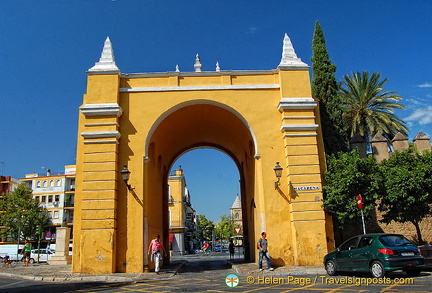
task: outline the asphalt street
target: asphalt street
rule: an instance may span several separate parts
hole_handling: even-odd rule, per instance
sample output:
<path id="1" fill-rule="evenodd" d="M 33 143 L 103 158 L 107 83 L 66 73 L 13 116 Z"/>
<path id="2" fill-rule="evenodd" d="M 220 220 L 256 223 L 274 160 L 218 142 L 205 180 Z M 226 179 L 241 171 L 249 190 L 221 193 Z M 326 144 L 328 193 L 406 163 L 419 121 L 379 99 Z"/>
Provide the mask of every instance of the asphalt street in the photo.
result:
<path id="1" fill-rule="evenodd" d="M 401 292 L 432 292 L 432 273 L 427 271 L 415 278 L 410 278 L 404 273 L 394 273 L 381 280 L 370 278 L 369 274 L 355 275 L 345 275 L 334 277 L 330 277 L 324 274 L 322 268 L 316 269 L 289 271 L 283 268 L 277 268 L 272 272 L 265 270 L 261 272 L 256 268 L 256 264 L 243 264 L 238 260 L 231 265 L 226 254 L 213 253 L 212 255 L 202 256 L 195 255 L 178 258 L 184 260 L 184 264 L 180 266 L 175 274 L 166 274 L 156 275 L 152 273 L 151 277 L 139 280 L 121 282 L 115 281 L 82 281 L 42 282 L 4 276 L 0 277 L 0 292 L 30 292 L 34 293 L 43 292 L 153 292 L 284 292 Z"/>

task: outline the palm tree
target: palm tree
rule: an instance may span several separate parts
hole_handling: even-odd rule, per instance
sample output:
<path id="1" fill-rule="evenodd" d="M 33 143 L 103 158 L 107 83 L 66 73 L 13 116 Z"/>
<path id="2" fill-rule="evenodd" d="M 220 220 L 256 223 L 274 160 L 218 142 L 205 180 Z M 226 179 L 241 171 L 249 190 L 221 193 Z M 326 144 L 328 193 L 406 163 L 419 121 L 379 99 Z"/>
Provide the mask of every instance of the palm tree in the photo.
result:
<path id="1" fill-rule="evenodd" d="M 403 98 L 393 91 L 385 91 L 383 85 L 388 81 L 387 78 L 380 81 L 380 73 L 373 73 L 370 77 L 368 72 L 358 73 L 352 73 L 352 76 L 347 75 L 343 76 L 345 80 L 341 89 L 341 97 L 344 105 L 342 117 L 345 125 L 351 137 L 357 134 L 368 140 L 377 133 L 381 133 L 385 136 L 390 139 L 398 132 L 400 132 L 406 135 L 408 131 L 404 121 L 394 114 L 394 109 L 406 109 L 403 105 L 397 102 Z"/>

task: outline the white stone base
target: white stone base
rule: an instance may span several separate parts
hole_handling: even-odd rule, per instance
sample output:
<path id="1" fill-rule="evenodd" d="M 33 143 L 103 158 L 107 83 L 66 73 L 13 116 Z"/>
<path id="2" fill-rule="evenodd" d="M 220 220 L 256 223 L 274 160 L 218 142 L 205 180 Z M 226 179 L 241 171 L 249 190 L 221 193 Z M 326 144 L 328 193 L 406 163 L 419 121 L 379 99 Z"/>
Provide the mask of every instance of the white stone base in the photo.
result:
<path id="1" fill-rule="evenodd" d="M 71 264 L 72 262 L 72 256 L 68 255 L 69 256 L 59 256 L 53 255 L 49 261 L 47 262 L 51 265 L 60 265 Z"/>

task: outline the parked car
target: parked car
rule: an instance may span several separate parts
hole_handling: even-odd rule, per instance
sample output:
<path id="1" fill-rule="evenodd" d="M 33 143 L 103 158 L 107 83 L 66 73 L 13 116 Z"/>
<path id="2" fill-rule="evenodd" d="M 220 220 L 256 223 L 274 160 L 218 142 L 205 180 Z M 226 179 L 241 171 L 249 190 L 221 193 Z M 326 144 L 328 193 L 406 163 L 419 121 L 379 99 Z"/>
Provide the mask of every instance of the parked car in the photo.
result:
<path id="1" fill-rule="evenodd" d="M 40 262 L 46 262 L 50 260 L 52 255 L 56 254 L 54 250 L 46 249 L 35 249 L 31 251 L 30 259 L 30 263 L 34 263 L 39 261 Z"/>
<path id="2" fill-rule="evenodd" d="M 425 268 L 424 259 L 421 255 L 419 249 L 411 242 L 402 235 L 398 234 L 392 234 L 382 233 L 380 234 L 366 234 L 353 237 L 347 240 L 343 243 L 334 251 L 328 254 L 324 258 L 324 265 L 328 275 L 334 276 L 339 272 L 370 272 L 374 278 L 381 278 L 388 272 L 399 270 L 403 270 L 410 276 L 418 276 L 423 268 Z"/>

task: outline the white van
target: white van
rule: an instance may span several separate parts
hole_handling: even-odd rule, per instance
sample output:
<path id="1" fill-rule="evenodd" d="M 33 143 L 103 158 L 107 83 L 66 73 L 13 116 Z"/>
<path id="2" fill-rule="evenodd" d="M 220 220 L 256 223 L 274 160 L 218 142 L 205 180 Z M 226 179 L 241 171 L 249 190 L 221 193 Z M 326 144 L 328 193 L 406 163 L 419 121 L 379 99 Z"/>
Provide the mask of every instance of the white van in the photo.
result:
<path id="1" fill-rule="evenodd" d="M 21 261 L 23 257 L 20 253 L 24 246 L 24 244 L 19 244 L 21 245 L 15 244 L 6 244 L 4 245 L 0 245 L 0 258 L 4 258 L 7 254 L 8 255 L 10 260 L 17 261 L 17 260 Z"/>

